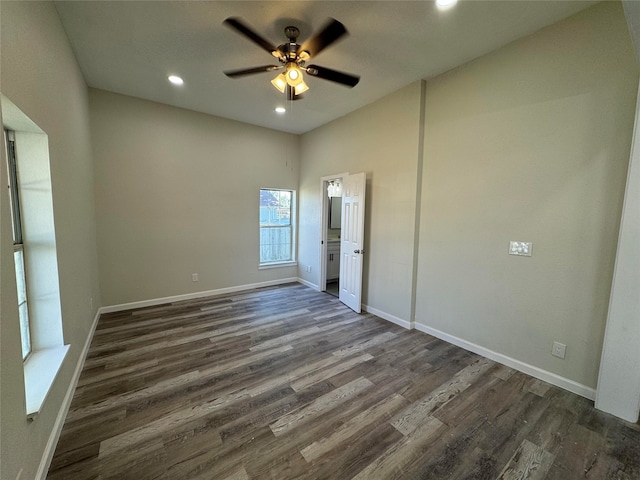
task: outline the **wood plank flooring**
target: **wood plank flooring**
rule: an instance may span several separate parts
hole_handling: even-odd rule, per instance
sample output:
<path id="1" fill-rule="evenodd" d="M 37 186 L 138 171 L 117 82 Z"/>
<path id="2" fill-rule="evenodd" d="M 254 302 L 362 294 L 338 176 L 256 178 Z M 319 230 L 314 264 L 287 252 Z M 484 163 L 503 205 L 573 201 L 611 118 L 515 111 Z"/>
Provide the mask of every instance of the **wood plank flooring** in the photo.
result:
<path id="1" fill-rule="evenodd" d="M 48 474 L 48 480 L 101 479 L 216 479 L 225 480 L 262 479 L 531 479 L 640 479 L 640 428 L 594 410 L 592 402 L 417 331 L 409 331 L 368 314 L 355 314 L 333 297 L 297 284 L 108 314 L 101 317 Z"/>

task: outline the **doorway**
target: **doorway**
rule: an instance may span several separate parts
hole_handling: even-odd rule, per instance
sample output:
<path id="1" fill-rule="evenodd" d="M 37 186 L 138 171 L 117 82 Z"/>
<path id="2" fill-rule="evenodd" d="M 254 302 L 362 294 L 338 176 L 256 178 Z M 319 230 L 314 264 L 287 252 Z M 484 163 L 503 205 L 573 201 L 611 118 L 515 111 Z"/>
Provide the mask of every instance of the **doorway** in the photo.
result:
<path id="1" fill-rule="evenodd" d="M 334 296 L 339 297 L 340 257 L 341 221 L 342 199 L 342 179 L 329 180 L 327 188 L 328 196 L 328 215 L 327 246 L 326 291 Z"/>
<path id="2" fill-rule="evenodd" d="M 322 252 L 320 260 L 321 270 L 320 290 L 339 298 L 340 274 L 340 256 L 342 193 L 342 178 L 349 173 L 342 173 L 322 178 L 321 194 L 322 210 Z"/>
<path id="3" fill-rule="evenodd" d="M 332 277 L 334 268 L 338 269 L 338 280 L 339 300 L 357 313 L 362 312 L 362 280 L 364 248 L 364 226 L 366 179 L 366 172 L 351 175 L 347 173 L 322 178 L 321 188 L 322 208 L 320 275 L 319 285 L 321 291 L 327 291 L 327 283 L 330 261 L 337 261 L 332 267 Z M 341 195 L 340 208 L 340 233 L 331 228 L 329 197 L 333 198 Z M 329 250 L 329 244 L 336 242 L 339 246 L 339 255 L 335 255 L 335 249 Z M 336 179 L 340 179 L 340 186 L 336 185 Z"/>

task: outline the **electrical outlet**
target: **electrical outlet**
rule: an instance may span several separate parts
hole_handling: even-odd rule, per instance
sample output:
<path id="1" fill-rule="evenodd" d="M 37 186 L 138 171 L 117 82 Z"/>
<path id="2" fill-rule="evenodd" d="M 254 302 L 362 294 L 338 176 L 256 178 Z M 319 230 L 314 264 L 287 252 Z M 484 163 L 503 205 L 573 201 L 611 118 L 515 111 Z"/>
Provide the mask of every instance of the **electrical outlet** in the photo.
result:
<path id="1" fill-rule="evenodd" d="M 552 351 L 552 355 L 560 358 L 563 359 L 565 358 L 566 349 L 566 345 L 555 341 L 553 344 Z"/>
<path id="2" fill-rule="evenodd" d="M 192 282 L 198 282 L 198 273 L 193 273 L 192 276 Z"/>

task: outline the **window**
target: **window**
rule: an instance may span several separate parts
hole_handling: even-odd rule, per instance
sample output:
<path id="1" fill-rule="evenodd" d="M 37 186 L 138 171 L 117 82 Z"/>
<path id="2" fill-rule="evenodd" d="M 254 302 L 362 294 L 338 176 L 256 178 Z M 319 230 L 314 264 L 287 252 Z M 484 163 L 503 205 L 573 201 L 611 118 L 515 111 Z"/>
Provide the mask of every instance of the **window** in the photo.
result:
<path id="1" fill-rule="evenodd" d="M 63 326 L 59 286 L 57 252 L 53 208 L 49 145 L 49 140 L 46 133 L 5 96 L 0 93 L 5 150 L 7 158 L 7 181 L 12 224 L 17 292 L 16 298 L 17 308 L 15 321 L 20 323 L 20 340 L 15 335 L 15 342 L 21 341 L 23 361 L 26 416 L 33 419 L 40 411 L 71 346 L 64 344 Z"/>
<path id="2" fill-rule="evenodd" d="M 294 234 L 292 220 L 294 216 L 294 192 L 290 190 L 268 189 L 260 189 L 260 211 L 259 215 L 260 233 L 260 265 L 278 264 L 292 262 L 294 261 Z"/>
<path id="3" fill-rule="evenodd" d="M 11 131 L 5 131 L 6 146 L 8 166 L 8 175 L 13 233 L 13 245 L 17 290 L 21 336 L 22 355 L 24 360 L 31 352 L 31 339 L 27 299 L 24 246 L 22 228 L 22 221 L 20 205 L 20 198 L 15 147 L 15 133 Z"/>

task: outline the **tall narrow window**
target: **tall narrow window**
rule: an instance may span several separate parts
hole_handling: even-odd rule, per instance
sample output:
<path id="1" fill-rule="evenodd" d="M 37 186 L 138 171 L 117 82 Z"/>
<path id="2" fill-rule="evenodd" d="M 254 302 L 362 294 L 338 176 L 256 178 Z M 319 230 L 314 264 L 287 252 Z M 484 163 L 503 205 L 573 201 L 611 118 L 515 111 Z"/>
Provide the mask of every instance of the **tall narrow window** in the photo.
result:
<path id="1" fill-rule="evenodd" d="M 31 352 L 31 339 L 27 298 L 27 291 L 24 247 L 22 227 L 22 221 L 20 205 L 20 197 L 18 177 L 18 172 L 16 159 L 15 136 L 14 131 L 5 131 L 6 146 L 8 165 L 8 175 L 13 233 L 13 245 L 17 290 L 21 336 L 21 343 L 23 359 L 26 359 Z"/>
<path id="2" fill-rule="evenodd" d="M 294 192 L 290 190 L 266 189 L 260 189 L 260 212 L 259 216 L 260 230 L 260 265 L 283 263 L 294 261 L 294 235 L 292 221 Z"/>

